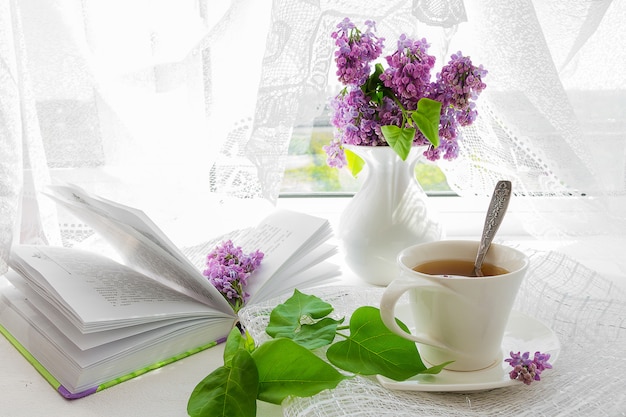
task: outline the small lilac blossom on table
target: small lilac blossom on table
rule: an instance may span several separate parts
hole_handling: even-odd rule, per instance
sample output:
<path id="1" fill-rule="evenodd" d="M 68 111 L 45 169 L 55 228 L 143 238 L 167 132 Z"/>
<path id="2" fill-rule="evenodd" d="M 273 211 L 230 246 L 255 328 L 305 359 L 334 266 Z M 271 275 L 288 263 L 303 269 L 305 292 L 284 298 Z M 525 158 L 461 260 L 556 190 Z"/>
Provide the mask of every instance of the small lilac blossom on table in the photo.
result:
<path id="1" fill-rule="evenodd" d="M 413 40 L 403 34 L 398 38 L 396 51 L 385 57 L 387 68 L 375 62 L 382 54 L 384 39 L 375 35 L 375 22 L 365 21 L 365 31 L 360 30 L 346 17 L 331 35 L 336 47 L 335 58 L 338 80 L 346 86 L 331 102 L 332 124 L 335 128 L 335 137 L 324 149 L 327 154 L 327 162 L 329 166 L 340 168 L 348 164 L 343 145 L 392 146 L 401 158 L 405 159 L 411 146 L 426 145 L 424 155 L 433 162 L 441 158 L 451 160 L 458 156 L 459 127 L 472 125 L 477 115 L 475 101 L 487 85 L 482 81 L 488 72 L 481 66 L 474 66 L 471 60 L 460 52 L 452 55 L 450 60 L 431 81 L 431 73 L 435 65 L 435 57 L 428 54 L 429 43 L 425 39 Z"/>
<path id="2" fill-rule="evenodd" d="M 207 255 L 206 267 L 202 274 L 207 277 L 209 281 L 224 297 L 232 306 L 236 313 L 245 303 L 250 296 L 245 290 L 249 277 L 260 265 L 265 255 L 258 250 L 244 255 L 242 248 L 234 245 L 231 240 L 227 240 L 218 245 Z"/>
<path id="3" fill-rule="evenodd" d="M 530 359 L 530 352 L 522 353 L 524 354 L 510 352 L 511 357 L 504 360 L 514 368 L 509 374 L 510 378 L 522 381 L 524 384 L 529 385 L 534 381 L 540 381 L 540 374 L 546 369 L 551 369 L 552 365 L 548 361 L 550 358 L 550 354 L 546 354 L 539 352 L 535 352 L 533 359 Z"/>

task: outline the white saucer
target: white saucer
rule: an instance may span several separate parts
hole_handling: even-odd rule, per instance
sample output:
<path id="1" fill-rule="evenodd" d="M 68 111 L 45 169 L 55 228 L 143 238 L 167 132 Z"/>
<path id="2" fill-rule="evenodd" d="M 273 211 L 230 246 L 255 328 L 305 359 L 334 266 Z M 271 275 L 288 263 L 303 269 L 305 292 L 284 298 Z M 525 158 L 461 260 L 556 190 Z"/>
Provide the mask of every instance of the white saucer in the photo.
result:
<path id="1" fill-rule="evenodd" d="M 490 368 L 477 371 L 467 372 L 451 371 L 445 370 L 435 375 L 417 375 L 404 381 L 395 381 L 379 375 L 377 378 L 383 387 L 393 390 L 438 392 L 465 392 L 486 390 L 514 385 L 523 383 L 517 380 L 511 380 L 508 373 L 513 369 L 503 359 L 510 357 L 510 352 L 530 352 L 531 356 L 537 351 L 551 354 L 549 364 L 555 364 L 560 350 L 560 343 L 555 333 L 543 323 L 533 318 L 512 310 L 502 343 L 502 358 Z M 401 303 L 397 307 L 397 315 L 404 321 Z M 551 370 L 545 370 L 542 376 L 547 376 Z M 410 323 L 410 318 L 405 323 Z"/>

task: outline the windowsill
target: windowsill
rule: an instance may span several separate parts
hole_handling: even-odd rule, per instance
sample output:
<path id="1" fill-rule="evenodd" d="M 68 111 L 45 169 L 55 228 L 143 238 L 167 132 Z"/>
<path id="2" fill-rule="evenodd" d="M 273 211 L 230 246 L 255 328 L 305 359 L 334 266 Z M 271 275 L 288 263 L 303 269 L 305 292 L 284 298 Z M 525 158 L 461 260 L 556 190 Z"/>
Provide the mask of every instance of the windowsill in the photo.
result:
<path id="1" fill-rule="evenodd" d="M 279 198 L 275 207 L 266 200 L 256 199 L 215 199 L 210 196 L 194 194 L 171 197 L 172 203 L 163 204 L 162 195 L 147 204 L 134 205 L 147 213 L 179 248 L 190 247 L 246 227 L 254 226 L 273 209 L 278 208 L 295 210 L 328 219 L 336 232 L 339 228 L 340 217 L 351 199 L 350 195 L 336 196 L 310 196 Z M 565 197 L 514 197 L 511 201 L 506 216 L 494 240 L 519 245 L 523 248 L 542 251 L 556 250 L 569 256 L 584 265 L 604 275 L 621 286 L 626 287 L 626 264 L 623 260 L 624 236 L 599 234 L 589 227 L 578 235 L 573 234 L 569 237 L 550 235 L 532 223 L 541 215 L 547 213 L 554 218 L 565 217 L 586 219 L 590 217 L 603 218 L 602 206 L 596 207 L 597 213 L 580 212 L 590 210 L 591 205 L 571 203 L 582 200 Z M 428 198 L 429 204 L 438 216 L 446 239 L 479 239 L 484 224 L 486 211 L 489 205 L 489 197 L 468 197 L 433 195 Z M 86 246 L 106 250 L 108 246 L 100 244 L 97 235 L 82 242 Z M 616 207 L 626 207 L 626 197 L 611 197 Z M 534 226 L 541 236 L 529 232 L 529 225 Z M 344 260 L 338 256 L 337 260 L 340 264 Z M 534 203 L 542 203 L 540 208 Z M 341 245 L 335 238 L 335 243 Z"/>
<path id="2" fill-rule="evenodd" d="M 597 272 L 626 291 L 626 263 L 623 259 L 624 236 L 617 234 L 613 235 L 595 234 L 591 229 L 577 236 L 568 237 L 562 236 L 535 236 L 525 228 L 524 222 L 538 215 L 523 198 L 518 199 L 512 198 L 506 216 L 494 240 L 519 245 L 523 248 L 541 251 L 558 251 L 574 259 L 583 265 Z M 481 234 L 485 219 L 485 215 L 490 198 L 449 196 L 430 196 L 429 201 L 434 212 L 438 214 L 446 239 L 479 239 Z M 350 200 L 350 196 L 317 198 L 313 197 L 291 197 L 278 199 L 277 208 L 297 210 L 329 219 L 336 232 L 341 214 Z M 571 204 L 571 200 L 566 197 L 540 197 L 544 211 L 548 208 L 552 214 L 560 216 L 577 216 L 577 210 L 584 210 Z M 616 202 L 622 207 L 626 206 L 626 197 L 615 197 Z"/>
<path id="3" fill-rule="evenodd" d="M 485 213 L 489 204 L 489 198 L 449 196 L 429 196 L 429 203 L 433 210 L 438 216 L 440 221 L 446 232 L 446 236 L 458 238 L 478 238 L 482 230 L 485 218 Z M 351 199 L 351 196 L 323 197 L 297 197 L 291 196 L 287 198 L 278 198 L 277 207 L 305 212 L 327 218 L 334 227 L 338 226 L 340 216 Z M 531 236 L 524 229 L 521 222 L 517 217 L 517 211 L 522 209 L 517 208 L 513 200 L 499 232 L 503 235 L 521 237 L 527 237 Z"/>

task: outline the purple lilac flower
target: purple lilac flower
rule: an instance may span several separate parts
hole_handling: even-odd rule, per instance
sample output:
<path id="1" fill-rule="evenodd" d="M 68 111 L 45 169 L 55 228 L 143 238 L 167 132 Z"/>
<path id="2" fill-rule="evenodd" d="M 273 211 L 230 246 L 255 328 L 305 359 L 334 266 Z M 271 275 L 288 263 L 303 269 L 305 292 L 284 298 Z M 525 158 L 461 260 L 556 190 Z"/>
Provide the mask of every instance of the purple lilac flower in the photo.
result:
<path id="1" fill-rule="evenodd" d="M 481 92 L 485 89 L 486 85 L 482 80 L 488 72 L 481 66 L 475 67 L 469 57 L 464 57 L 460 51 L 451 56 L 451 60 L 442 68 L 441 72 L 437 74 L 437 80 L 443 87 L 444 94 L 446 95 L 446 103 L 460 110 L 466 109 L 472 99 L 475 100 Z"/>
<path id="2" fill-rule="evenodd" d="M 544 354 L 539 352 L 535 352 L 533 361 L 536 365 L 539 373 L 546 369 L 552 369 L 552 365 L 547 361 L 549 360 L 551 355 L 549 354 Z"/>
<path id="3" fill-rule="evenodd" d="M 371 68 L 370 63 L 379 57 L 382 52 L 384 38 L 379 38 L 374 34 L 375 24 L 373 21 L 366 21 L 365 24 L 367 28 L 365 32 L 361 32 L 347 17 L 342 22 L 337 25 L 338 31 L 332 33 L 331 37 L 335 40 L 335 44 L 337 47 L 335 54 L 335 61 L 337 65 L 337 76 L 342 83 L 348 85 L 361 85 L 366 81 L 369 76 Z"/>
<path id="4" fill-rule="evenodd" d="M 442 140 L 438 148 L 443 152 L 443 158 L 447 160 L 452 160 L 458 158 L 459 148 L 457 140 Z"/>
<path id="5" fill-rule="evenodd" d="M 404 34 L 399 37 L 397 51 L 391 55 L 386 57 L 387 62 L 389 66 L 380 77 L 386 87 L 390 88 L 411 111 L 417 107 L 417 101 L 426 95 L 430 83 L 431 71 L 434 66 L 435 61 L 435 57 L 427 54 L 429 45 L 425 38 L 414 42 L 408 38 Z"/>
<path id="6" fill-rule="evenodd" d="M 469 57 L 464 57 L 461 52 L 451 55 L 451 60 L 443 67 L 441 72 L 437 74 L 437 81 L 430 84 L 428 92 L 429 98 L 442 102 L 442 111 L 439 131 L 441 152 L 434 152 L 432 148 L 424 153 L 429 160 L 436 160 L 443 156 L 444 159 L 451 160 L 458 156 L 459 127 L 472 125 L 477 116 L 474 102 L 486 86 L 483 79 L 488 72 L 481 67 L 475 67 Z"/>
<path id="7" fill-rule="evenodd" d="M 434 148 L 433 146 L 429 146 L 423 153 L 426 158 L 431 161 L 435 161 L 439 159 L 440 159 L 441 151 L 439 148 Z"/>
<path id="8" fill-rule="evenodd" d="M 401 112 L 391 99 L 384 98 L 382 104 L 378 105 L 371 102 L 361 89 L 355 86 L 348 86 L 336 97 L 330 103 L 333 114 L 331 122 L 335 129 L 335 140 L 323 148 L 327 154 L 327 162 L 329 166 L 340 168 L 346 165 L 345 155 L 342 146 L 344 144 L 354 145 L 381 146 L 387 145 L 380 129 L 382 125 L 398 123 L 401 118 Z"/>
<path id="9" fill-rule="evenodd" d="M 235 247 L 231 240 L 227 240 L 214 248 L 207 256 L 206 267 L 203 273 L 209 280 L 212 285 L 220 292 L 233 307 L 237 311 L 242 307 L 249 296 L 245 291 L 249 276 L 259 267 L 264 255 L 263 253 L 258 250 L 247 255 L 244 254 L 241 247 Z"/>
<path id="10" fill-rule="evenodd" d="M 456 111 L 456 120 L 460 126 L 468 126 L 472 124 L 476 119 L 477 115 L 477 111 L 475 109 L 475 102 L 470 102 L 468 106 L 464 109 Z"/>
<path id="11" fill-rule="evenodd" d="M 327 146 L 323 146 L 323 150 L 327 153 L 327 163 L 330 167 L 341 168 L 347 164 L 345 153 L 341 144 L 341 140 L 334 138 Z"/>
<path id="12" fill-rule="evenodd" d="M 509 356 L 512 356 L 504 361 L 508 363 L 514 368 L 509 374 L 510 378 L 519 380 L 528 385 L 529 385 L 534 381 L 539 381 L 541 373 L 546 369 L 551 369 L 552 365 L 548 361 L 550 358 L 550 354 L 546 354 L 539 352 L 535 352 L 533 359 L 530 359 L 530 353 L 526 352 L 522 354 L 519 352 L 515 353 L 511 351 Z"/>

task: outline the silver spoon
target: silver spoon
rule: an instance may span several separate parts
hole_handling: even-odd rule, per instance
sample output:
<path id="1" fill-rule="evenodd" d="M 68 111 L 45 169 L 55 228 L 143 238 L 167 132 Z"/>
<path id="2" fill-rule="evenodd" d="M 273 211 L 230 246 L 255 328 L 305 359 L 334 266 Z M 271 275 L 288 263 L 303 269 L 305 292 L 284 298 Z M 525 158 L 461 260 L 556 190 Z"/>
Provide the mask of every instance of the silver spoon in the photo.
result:
<path id="1" fill-rule="evenodd" d="M 502 180 L 496 184 L 486 216 L 481 239 L 472 274 L 472 276 L 480 277 L 484 276 L 482 269 L 482 265 L 486 254 L 497 231 L 501 224 L 509 204 L 510 199 L 512 192 L 512 186 L 510 181 Z"/>

